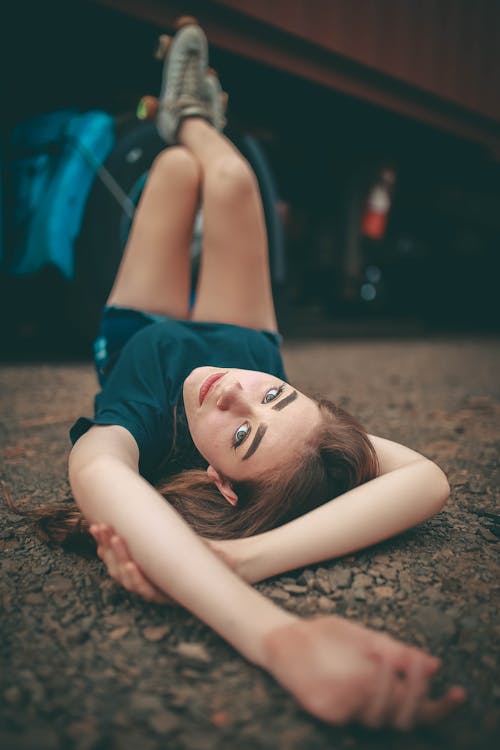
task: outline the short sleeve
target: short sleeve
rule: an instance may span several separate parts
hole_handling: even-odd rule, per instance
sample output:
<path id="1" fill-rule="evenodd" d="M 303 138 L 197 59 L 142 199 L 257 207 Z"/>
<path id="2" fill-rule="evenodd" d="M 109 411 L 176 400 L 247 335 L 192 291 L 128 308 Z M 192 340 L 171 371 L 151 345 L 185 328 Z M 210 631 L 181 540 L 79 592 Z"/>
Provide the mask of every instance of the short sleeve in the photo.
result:
<path id="1" fill-rule="evenodd" d="M 139 471 L 144 476 L 151 475 L 170 449 L 172 440 L 172 407 L 169 403 L 159 354 L 156 347 L 148 346 L 149 337 L 141 336 L 141 331 L 124 348 L 101 392 L 96 395 L 94 402 L 94 418 L 82 417 L 75 422 L 70 431 L 70 438 L 73 444 L 93 425 L 120 425 L 130 432 L 138 445 L 139 453 Z"/>

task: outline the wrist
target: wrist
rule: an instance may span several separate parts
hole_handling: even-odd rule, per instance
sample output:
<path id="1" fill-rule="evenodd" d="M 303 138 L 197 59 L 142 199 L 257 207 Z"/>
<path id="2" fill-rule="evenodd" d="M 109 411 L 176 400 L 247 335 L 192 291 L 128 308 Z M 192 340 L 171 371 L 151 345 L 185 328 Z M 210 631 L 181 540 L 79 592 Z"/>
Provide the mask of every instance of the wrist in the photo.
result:
<path id="1" fill-rule="evenodd" d="M 255 619 L 252 631 L 252 636 L 247 643 L 249 643 L 245 651 L 240 649 L 247 659 L 256 665 L 269 671 L 273 668 L 275 653 L 275 644 L 279 643 L 282 633 L 285 633 L 292 626 L 301 621 L 301 618 L 282 609 L 268 600 L 265 600 L 267 605 L 271 606 L 272 610 L 255 614 L 258 619 L 258 627 L 255 627 Z"/>
<path id="2" fill-rule="evenodd" d="M 249 661 L 265 669 L 268 669 L 268 658 L 267 639 L 272 637 L 272 633 L 301 619 L 281 608 L 250 585 L 249 571 L 245 566 L 253 560 L 253 537 L 230 540 L 204 540 L 210 548 L 225 565 L 225 573 L 229 567 L 235 575 L 233 581 L 235 591 L 228 591 L 227 585 L 224 585 L 224 600 L 229 600 L 230 604 L 217 607 L 220 622 L 218 626 L 211 620 L 210 625 L 230 643 Z"/>
<path id="3" fill-rule="evenodd" d="M 310 638 L 309 631 L 309 621 L 314 618 L 304 618 L 293 616 L 292 618 L 277 625 L 264 634 L 260 646 L 261 650 L 262 666 L 279 680 L 279 670 L 294 660 L 297 665 L 301 654 L 307 650 L 307 645 Z"/>
<path id="4" fill-rule="evenodd" d="M 239 547 L 237 555 L 237 572 L 244 580 L 251 584 L 256 583 L 268 577 L 262 567 L 262 534 L 252 536 L 243 538 L 238 540 Z"/>

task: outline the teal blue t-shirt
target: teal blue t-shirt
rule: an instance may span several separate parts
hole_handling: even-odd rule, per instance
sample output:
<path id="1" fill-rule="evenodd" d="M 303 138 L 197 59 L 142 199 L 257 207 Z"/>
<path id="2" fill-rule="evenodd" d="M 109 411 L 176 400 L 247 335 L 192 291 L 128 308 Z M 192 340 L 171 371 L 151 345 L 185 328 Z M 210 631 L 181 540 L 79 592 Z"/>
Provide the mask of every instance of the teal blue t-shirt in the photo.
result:
<path id="1" fill-rule="evenodd" d="M 197 366 L 231 367 L 262 371 L 286 380 L 279 348 L 279 336 L 272 333 L 228 324 L 169 319 L 148 325 L 133 335 L 124 346 L 102 389 L 94 398 L 94 418 L 80 417 L 70 429 L 70 439 L 73 444 L 93 425 L 119 425 L 125 427 L 133 436 L 139 448 L 139 471 L 147 478 L 153 475 L 172 447 L 175 405 L 182 400 L 182 385 L 188 374 Z"/>

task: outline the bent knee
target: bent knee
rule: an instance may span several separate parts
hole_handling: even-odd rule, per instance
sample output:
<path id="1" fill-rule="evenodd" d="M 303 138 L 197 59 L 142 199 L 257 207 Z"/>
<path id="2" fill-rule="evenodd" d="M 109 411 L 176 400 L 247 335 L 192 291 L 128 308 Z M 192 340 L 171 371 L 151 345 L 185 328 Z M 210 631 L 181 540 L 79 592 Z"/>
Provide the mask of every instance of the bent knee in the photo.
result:
<path id="1" fill-rule="evenodd" d="M 212 191 L 216 191 L 221 198 L 228 199 L 239 199 L 257 189 L 257 181 L 254 173 L 247 161 L 243 157 L 230 155 L 218 160 L 211 170 L 207 174 L 206 178 L 210 185 Z"/>
<path id="2" fill-rule="evenodd" d="M 183 179 L 194 182 L 199 182 L 201 174 L 199 163 L 190 151 L 186 148 L 182 146 L 173 146 L 163 150 L 156 156 L 151 169 L 151 174 L 161 179 L 175 176 L 175 179 Z"/>

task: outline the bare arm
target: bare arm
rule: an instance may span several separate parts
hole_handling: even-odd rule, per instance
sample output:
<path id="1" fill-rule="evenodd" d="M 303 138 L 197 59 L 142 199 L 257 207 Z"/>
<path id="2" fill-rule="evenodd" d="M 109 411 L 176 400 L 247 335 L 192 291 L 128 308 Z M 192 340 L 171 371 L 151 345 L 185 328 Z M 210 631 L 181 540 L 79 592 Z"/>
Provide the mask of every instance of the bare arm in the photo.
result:
<path id="1" fill-rule="evenodd" d="M 152 582 L 204 621 L 254 663 L 262 664 L 262 640 L 269 631 L 298 619 L 279 608 L 234 574 L 191 529 L 174 509 L 138 474 L 138 449 L 132 437 L 123 427 L 106 426 L 92 428 L 78 440 L 70 455 L 69 476 L 74 496 L 85 517 L 93 523 L 110 524 L 126 542 L 134 559 Z"/>
<path id="2" fill-rule="evenodd" d="M 354 489 L 283 526 L 249 538 L 221 544 L 230 554 L 233 543 L 235 556 L 243 561 L 237 569 L 246 580 L 254 582 L 306 565 L 341 556 L 372 545 L 399 533 L 424 521 L 439 511 L 449 496 L 449 486 L 446 476 L 437 465 L 420 454 L 397 443 L 370 435 L 380 463 L 380 476 Z"/>

